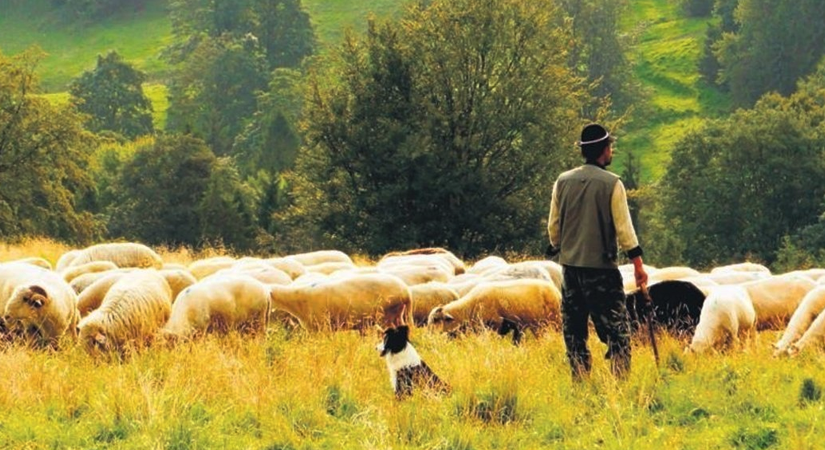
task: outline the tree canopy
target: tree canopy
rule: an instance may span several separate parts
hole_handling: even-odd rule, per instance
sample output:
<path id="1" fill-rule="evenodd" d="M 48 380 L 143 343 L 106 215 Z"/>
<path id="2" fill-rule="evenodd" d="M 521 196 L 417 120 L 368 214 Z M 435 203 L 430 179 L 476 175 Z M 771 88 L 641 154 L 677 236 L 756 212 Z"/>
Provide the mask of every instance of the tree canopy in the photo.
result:
<path id="1" fill-rule="evenodd" d="M 142 84 L 147 79 L 144 74 L 123 60 L 117 52 L 113 51 L 104 56 L 98 56 L 96 69 L 85 72 L 71 83 L 69 91 L 79 111 L 87 114 L 90 118 L 87 128 L 95 132 L 107 130 L 116 132 L 130 138 L 153 133 L 152 112 L 152 104 L 143 92 Z"/>
<path id="2" fill-rule="evenodd" d="M 38 95 L 37 63 L 43 58 L 42 52 L 32 49 L 10 57 L 0 53 L 0 234 L 7 237 L 17 237 L 27 235 L 48 235 L 70 242 L 87 242 L 99 236 L 100 229 L 96 226 L 91 214 L 80 210 L 76 207 L 79 197 L 95 187 L 86 169 L 95 144 L 95 136 L 83 129 L 83 117 L 71 105 L 55 106 Z"/>
<path id="3" fill-rule="evenodd" d="M 552 2 L 504 0 L 435 1 L 411 7 L 400 21 L 371 22 L 365 40 L 349 35 L 334 53 L 328 68 L 310 79 L 303 124 L 306 144 L 299 154 L 293 181 L 295 203 L 283 219 L 314 228 L 323 242 L 375 254 L 400 247 L 442 245 L 468 255 L 491 250 L 522 249 L 541 246 L 545 235 L 541 222 L 546 213 L 553 176 L 579 158 L 571 145 L 581 120 L 576 114 L 586 97 L 581 81 L 568 70 L 565 48 L 572 35 L 559 19 L 562 15 Z"/>

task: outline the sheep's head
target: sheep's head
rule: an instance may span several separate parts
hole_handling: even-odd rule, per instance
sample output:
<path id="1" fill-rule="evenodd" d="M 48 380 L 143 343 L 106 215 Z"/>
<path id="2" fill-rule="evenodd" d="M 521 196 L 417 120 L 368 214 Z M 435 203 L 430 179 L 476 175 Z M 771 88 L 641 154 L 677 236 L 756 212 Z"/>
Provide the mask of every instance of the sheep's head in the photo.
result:
<path id="1" fill-rule="evenodd" d="M 110 352 L 113 348 L 113 343 L 104 329 L 99 324 L 91 323 L 81 323 L 79 329 L 79 337 L 88 352 L 93 355 L 100 354 L 104 354 Z"/>
<path id="2" fill-rule="evenodd" d="M 19 286 L 13 292 L 6 305 L 3 318 L 6 328 L 12 333 L 18 335 L 25 335 L 31 337 L 39 336 L 46 317 L 45 312 L 50 302 L 48 294 L 43 287 L 35 285 L 29 286 Z"/>
<path id="3" fill-rule="evenodd" d="M 452 315 L 444 311 L 443 306 L 438 306 L 431 311 L 428 317 L 428 326 L 433 327 L 440 327 L 441 331 L 448 332 L 455 330 L 459 325 Z"/>

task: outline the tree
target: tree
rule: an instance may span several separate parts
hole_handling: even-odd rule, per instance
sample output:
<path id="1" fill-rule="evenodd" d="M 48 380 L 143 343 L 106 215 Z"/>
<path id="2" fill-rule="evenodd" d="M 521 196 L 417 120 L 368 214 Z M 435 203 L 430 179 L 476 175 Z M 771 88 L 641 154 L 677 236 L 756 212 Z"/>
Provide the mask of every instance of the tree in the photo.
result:
<path id="1" fill-rule="evenodd" d="M 201 232 L 202 240 L 206 242 L 219 242 L 238 251 L 248 251 L 256 248 L 257 238 L 263 231 L 257 226 L 257 219 L 255 209 L 256 198 L 253 191 L 247 186 L 242 183 L 238 172 L 230 158 L 223 157 L 216 160 L 208 181 L 203 197 L 199 203 L 198 210 L 201 226 Z"/>
<path id="2" fill-rule="evenodd" d="M 761 101 L 751 110 L 740 110 L 728 118 L 708 123 L 704 129 L 690 133 L 675 146 L 680 149 L 669 164 L 660 194 L 663 205 L 661 212 L 676 234 L 687 244 L 682 255 L 684 264 L 700 266 L 737 261 L 750 257 L 770 263 L 774 261 L 783 236 L 812 223 L 817 216 L 825 190 L 821 181 L 825 175 L 822 138 L 811 127 L 811 116 L 796 105 L 804 99 L 787 99 L 771 94 Z"/>
<path id="3" fill-rule="evenodd" d="M 256 108 L 256 92 L 266 88 L 267 72 L 265 60 L 256 41 L 251 38 L 238 42 L 228 34 L 215 38 L 204 38 L 175 72 L 169 86 L 170 105 L 168 110 L 167 127 L 173 131 L 190 132 L 205 141 L 218 156 L 229 155 L 236 136 L 243 130 L 246 120 L 251 118 Z"/>
<path id="4" fill-rule="evenodd" d="M 628 4 L 627 0 L 562 0 L 560 4 L 571 19 L 575 40 L 569 51 L 568 58 L 570 66 L 579 75 L 594 85 L 592 92 L 594 99 L 609 98 L 613 107 L 618 110 L 624 110 L 637 101 L 641 93 L 636 85 L 631 71 L 632 67 L 626 55 L 628 42 L 626 37 L 622 39 L 619 27 L 619 21 Z M 597 109 L 601 106 L 601 102 L 597 101 L 592 105 L 588 105 L 583 115 L 594 118 Z"/>
<path id="5" fill-rule="evenodd" d="M 300 0 L 256 0 L 253 9 L 258 19 L 257 23 L 252 32 L 258 38 L 265 49 L 270 69 L 299 67 L 304 58 L 313 54 L 317 46 L 317 42 L 309 14 L 303 8 Z"/>
<path id="6" fill-rule="evenodd" d="M 236 137 L 232 151 L 242 175 L 250 175 L 262 170 L 277 172 L 292 168 L 301 140 L 296 126 L 301 108 L 300 84 L 302 80 L 301 73 L 293 69 L 276 69 L 271 78 L 268 91 L 258 94 L 257 110 L 241 134 Z"/>
<path id="7" fill-rule="evenodd" d="M 575 113 L 585 98 L 580 81 L 568 71 L 564 50 L 570 38 L 570 30 L 558 25 L 559 12 L 550 1 L 524 2 L 515 0 L 441 1 L 411 7 L 400 21 L 378 25 L 372 20 L 363 42 L 349 34 L 334 54 L 330 68 L 311 77 L 303 124 L 305 145 L 299 153 L 295 172 L 289 177 L 295 204 L 278 219 L 310 237 L 321 237 L 321 244 L 374 254 L 400 248 L 440 245 L 469 256 L 492 250 L 538 250 L 546 239 L 541 221 L 546 217 L 553 176 L 579 159 L 571 145 L 581 120 Z"/>
<path id="8" fill-rule="evenodd" d="M 12 57 L 7 57 L 0 52 L 0 234 L 7 238 L 29 235 L 45 235 L 69 242 L 80 243 L 88 242 L 98 237 L 101 229 L 90 213 L 79 210 L 77 200 L 94 187 L 87 170 L 90 155 L 95 144 L 95 137 L 83 129 L 83 117 L 69 105 L 55 106 L 37 95 L 38 81 L 35 74 L 38 62 L 44 57 L 41 51 L 30 49 Z"/>
<path id="9" fill-rule="evenodd" d="M 132 159 L 124 164 L 117 182 L 117 192 L 121 193 L 109 224 L 109 235 L 113 238 L 122 237 L 139 240 L 151 245 L 199 245 L 202 231 L 198 207 L 207 188 L 215 159 L 214 155 L 202 140 L 189 136 L 171 134 L 158 136 L 154 143 L 137 149 Z"/>
<path id="10" fill-rule="evenodd" d="M 812 73 L 825 52 L 825 30 L 822 26 L 822 20 L 825 15 L 825 2 L 818 0 L 781 1 L 771 0 L 740 0 L 734 15 L 740 27 L 737 33 L 725 33 L 718 45 L 716 55 L 721 65 L 722 81 L 727 82 L 730 87 L 733 101 L 739 106 L 750 107 L 764 94 L 773 91 L 788 96 L 793 92 L 799 79 Z"/>
<path id="11" fill-rule="evenodd" d="M 98 56 L 96 69 L 85 72 L 70 84 L 70 95 L 80 111 L 90 116 L 89 129 L 96 132 L 107 130 L 119 133 L 129 138 L 134 138 L 140 135 L 150 134 L 154 132 L 152 120 L 152 105 L 142 89 L 142 84 L 145 80 L 145 75 L 123 60 L 117 52 L 113 51 L 104 56 Z"/>

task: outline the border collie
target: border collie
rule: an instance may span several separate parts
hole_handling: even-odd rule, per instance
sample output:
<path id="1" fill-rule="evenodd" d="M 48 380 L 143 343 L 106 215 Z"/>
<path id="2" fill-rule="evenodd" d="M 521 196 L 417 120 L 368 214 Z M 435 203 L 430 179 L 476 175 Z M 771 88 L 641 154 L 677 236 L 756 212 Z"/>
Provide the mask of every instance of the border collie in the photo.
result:
<path id="1" fill-rule="evenodd" d="M 433 389 L 441 393 L 449 393 L 449 386 L 436 375 L 422 359 L 409 341 L 409 327 L 404 324 L 384 330 L 383 342 L 377 345 L 380 356 L 385 359 L 389 373 L 391 385 L 398 399 L 402 399 L 412 394 L 414 387 L 422 385 L 428 388 Z"/>

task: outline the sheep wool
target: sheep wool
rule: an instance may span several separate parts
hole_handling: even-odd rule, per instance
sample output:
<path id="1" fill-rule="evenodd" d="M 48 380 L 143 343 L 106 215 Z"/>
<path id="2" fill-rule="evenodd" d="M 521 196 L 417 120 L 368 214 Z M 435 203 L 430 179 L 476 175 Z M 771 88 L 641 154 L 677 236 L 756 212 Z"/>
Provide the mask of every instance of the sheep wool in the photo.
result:
<path id="1" fill-rule="evenodd" d="M 77 256 L 71 260 L 69 266 L 79 266 L 94 261 L 109 261 L 122 268 L 151 268 L 160 269 L 163 264 L 162 258 L 153 250 L 147 246 L 139 243 L 123 242 L 125 243 L 106 243 L 94 245 L 81 250 Z"/>
<path id="2" fill-rule="evenodd" d="M 721 286 L 713 288 L 704 302 L 697 326 L 688 350 L 698 354 L 713 348 L 723 346 L 729 342 L 737 343 L 741 335 L 749 335 L 753 332 L 756 318 L 756 312 L 747 291 L 742 286 Z"/>
<path id="3" fill-rule="evenodd" d="M 390 275 L 374 273 L 348 275 L 344 277 L 331 277 L 310 283 L 293 284 L 288 286 L 270 285 L 272 302 L 272 307 L 286 311 L 296 317 L 303 327 L 311 330 L 363 328 L 375 323 L 380 319 L 385 326 L 394 323 L 404 309 L 411 315 L 411 298 L 409 288 L 398 278 Z"/>
<path id="4" fill-rule="evenodd" d="M 37 339 L 42 343 L 54 344 L 62 336 L 67 333 L 74 336 L 79 315 L 77 308 L 77 296 L 68 284 L 55 272 L 38 266 L 25 263 L 0 264 L 0 307 L 3 312 L 3 321 L 7 329 L 14 334 L 24 334 L 28 337 Z"/>
<path id="5" fill-rule="evenodd" d="M 150 341 L 167 321 L 171 312 L 171 289 L 165 279 L 156 271 L 138 271 L 128 276 L 124 276 L 111 287 L 98 308 L 82 319 L 79 324 L 79 337 L 87 351 L 92 354 L 103 353 L 114 351 L 123 352 L 132 347 L 140 348 Z"/>
<path id="6" fill-rule="evenodd" d="M 517 279 L 497 282 L 486 282 L 479 284 L 462 297 L 446 305 L 432 309 L 428 319 L 428 325 L 440 325 L 442 331 L 449 332 L 468 322 L 479 321 L 502 331 L 506 321 L 517 328 L 516 341 L 520 330 L 528 329 L 537 335 L 545 328 L 549 326 L 558 328 L 561 324 L 560 306 L 561 302 L 561 294 L 552 281 L 529 279 Z"/>
<path id="7" fill-rule="evenodd" d="M 227 274 L 220 276 L 214 275 L 187 288 L 180 293 L 173 306 L 170 318 L 163 329 L 164 333 L 182 337 L 189 337 L 195 334 L 210 332 L 226 333 L 231 330 L 259 332 L 265 331 L 267 325 L 271 302 L 269 288 L 259 281 L 248 275 L 240 274 Z"/>
<path id="8" fill-rule="evenodd" d="M 825 309 L 825 286 L 818 286 L 807 293 L 792 316 L 780 340 L 774 345 L 775 349 L 774 356 L 778 356 L 785 352 L 795 354 L 805 347 L 816 341 L 821 341 L 825 333 L 825 315 L 822 314 Z"/>

